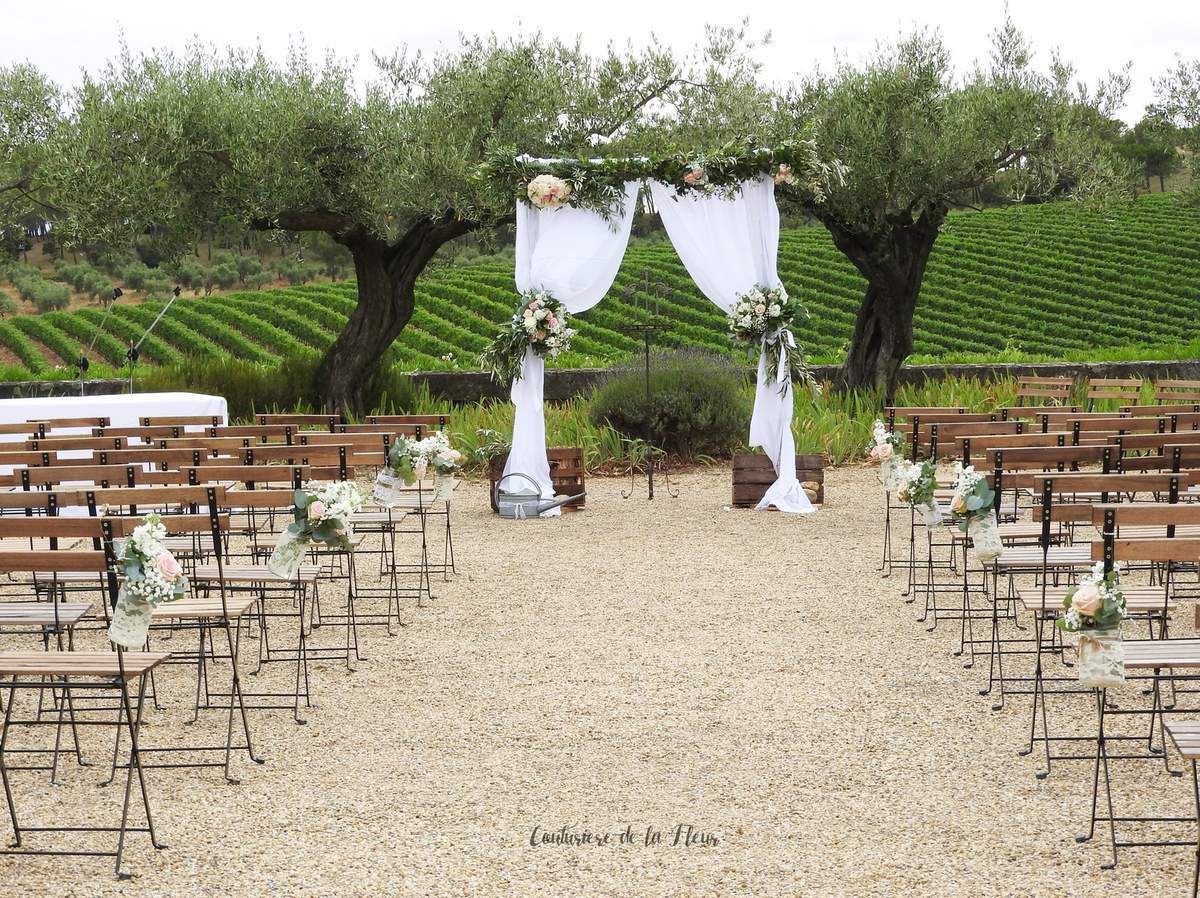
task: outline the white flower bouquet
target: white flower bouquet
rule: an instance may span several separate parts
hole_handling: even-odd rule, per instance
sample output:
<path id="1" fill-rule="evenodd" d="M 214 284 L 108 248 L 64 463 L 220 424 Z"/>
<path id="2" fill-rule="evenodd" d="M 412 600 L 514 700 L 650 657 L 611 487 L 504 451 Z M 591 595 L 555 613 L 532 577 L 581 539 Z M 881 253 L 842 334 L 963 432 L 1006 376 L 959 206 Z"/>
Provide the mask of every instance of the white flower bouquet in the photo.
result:
<path id="1" fill-rule="evenodd" d="M 768 377 L 776 382 L 785 384 L 794 379 L 814 386 L 814 381 L 795 338 L 792 327 L 797 316 L 808 317 L 808 313 L 801 304 L 790 298 L 782 285 L 771 287 L 758 285 L 737 299 L 727 316 L 728 329 L 735 342 L 745 345 L 752 362 L 758 353 L 766 351 Z"/>
<path id="2" fill-rule="evenodd" d="M 901 467 L 901 485 L 897 495 L 900 501 L 910 503 L 928 527 L 932 527 L 941 523 L 942 513 L 934 497 L 936 486 L 936 472 L 934 464 L 927 460 L 919 463 L 905 461 Z"/>
<path id="3" fill-rule="evenodd" d="M 313 543 L 323 543 L 333 547 L 348 548 L 352 537 L 352 516 L 362 508 L 365 496 L 355 483 L 344 481 L 317 482 L 312 481 L 294 493 L 293 522 L 285 527 L 267 565 L 268 569 L 286 579 L 294 579 L 305 554 Z"/>
<path id="4" fill-rule="evenodd" d="M 1079 634 L 1078 653 L 1078 677 L 1082 685 L 1101 687 L 1117 685 L 1125 681 L 1125 668 L 1120 626 L 1126 615 L 1126 601 L 1120 586 L 1119 576 L 1115 570 L 1106 573 L 1103 562 L 1098 562 L 1090 573 L 1068 592 L 1063 603 L 1065 611 L 1055 624 L 1062 630 Z"/>
<path id="5" fill-rule="evenodd" d="M 960 462 L 956 462 L 953 470 L 955 493 L 950 505 L 950 511 L 961 531 L 970 535 L 976 555 L 982 561 L 987 562 L 999 557 L 1003 549 L 994 508 L 995 492 L 988 486 L 986 477 L 976 472 L 972 466 L 963 467 Z"/>
<path id="6" fill-rule="evenodd" d="M 155 606 L 180 599 L 189 586 L 181 565 L 162 544 L 167 532 L 159 514 L 146 514 L 145 522 L 136 528 L 128 539 L 118 543 L 116 560 L 123 580 L 107 636 L 113 643 L 128 649 L 138 649 L 144 646 L 149 629 L 152 611 Z"/>
<path id="7" fill-rule="evenodd" d="M 509 384 L 520 377 L 521 364 L 527 348 L 544 357 L 554 358 L 569 349 L 576 331 L 569 326 L 570 315 L 565 306 L 545 291 L 537 290 L 523 294 L 520 305 L 512 318 L 480 356 L 482 365 L 497 382 Z"/>
<path id="8" fill-rule="evenodd" d="M 881 420 L 876 420 L 872 429 L 873 443 L 867 448 L 870 460 L 880 463 L 880 480 L 888 492 L 898 492 L 901 486 L 901 463 L 903 459 L 904 442 L 903 437 L 888 429 Z"/>
<path id="9" fill-rule="evenodd" d="M 410 485 L 425 477 L 432 471 L 434 479 L 434 501 L 446 501 L 455 484 L 455 476 L 462 468 L 463 455 L 452 447 L 445 431 L 436 431 L 430 436 L 419 441 L 402 436 L 389 449 L 386 467 L 378 474 L 373 497 L 388 508 L 395 504 L 399 494 L 398 484 Z"/>
<path id="10" fill-rule="evenodd" d="M 529 183 L 527 189 L 527 195 L 531 204 L 540 209 L 555 208 L 566 204 L 572 193 L 571 187 L 565 180 L 549 174 L 542 174 L 533 178 Z"/>

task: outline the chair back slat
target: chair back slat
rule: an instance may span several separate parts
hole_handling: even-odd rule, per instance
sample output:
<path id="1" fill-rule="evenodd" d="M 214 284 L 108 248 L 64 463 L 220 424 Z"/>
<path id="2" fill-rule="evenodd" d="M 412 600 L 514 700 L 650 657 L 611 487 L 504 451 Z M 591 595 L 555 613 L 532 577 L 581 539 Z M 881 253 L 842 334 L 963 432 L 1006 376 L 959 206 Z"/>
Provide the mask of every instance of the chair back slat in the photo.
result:
<path id="1" fill-rule="evenodd" d="M 101 573 L 107 570 L 105 553 L 101 551 L 87 550 L 46 550 L 40 551 L 0 552 L 0 573 L 67 573 L 92 572 Z"/>

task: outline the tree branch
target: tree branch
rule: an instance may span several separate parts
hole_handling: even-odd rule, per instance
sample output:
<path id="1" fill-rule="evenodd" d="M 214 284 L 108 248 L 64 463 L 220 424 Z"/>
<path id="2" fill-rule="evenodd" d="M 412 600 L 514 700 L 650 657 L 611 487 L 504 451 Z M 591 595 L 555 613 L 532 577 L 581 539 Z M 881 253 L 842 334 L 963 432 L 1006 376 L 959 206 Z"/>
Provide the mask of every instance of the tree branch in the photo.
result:
<path id="1" fill-rule="evenodd" d="M 278 229 L 292 231 L 324 231 L 333 234 L 345 232 L 355 227 L 358 223 L 347 216 L 325 210 L 315 210 L 313 211 L 285 211 L 271 218 L 263 218 L 253 219 L 250 223 L 251 230 L 263 230 Z"/>
<path id="2" fill-rule="evenodd" d="M 660 97 L 672 87 L 681 84 L 687 84 L 698 87 L 704 87 L 679 77 L 674 77 L 663 82 L 642 94 L 624 113 L 615 120 L 598 126 L 589 133 L 589 137 L 611 138 L 619 129 L 630 121 L 634 115 L 651 102 Z M 599 130 L 607 127 L 609 130 Z"/>

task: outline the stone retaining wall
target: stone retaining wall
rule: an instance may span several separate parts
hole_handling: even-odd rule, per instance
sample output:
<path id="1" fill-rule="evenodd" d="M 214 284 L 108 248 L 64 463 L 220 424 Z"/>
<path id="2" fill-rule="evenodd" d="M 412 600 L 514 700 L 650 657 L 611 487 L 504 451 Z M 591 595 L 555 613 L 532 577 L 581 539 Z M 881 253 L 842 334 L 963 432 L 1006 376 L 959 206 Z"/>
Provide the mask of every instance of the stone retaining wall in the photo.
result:
<path id="1" fill-rule="evenodd" d="M 988 364 L 912 365 L 901 370 L 901 383 L 917 384 L 949 377 L 964 377 L 985 380 L 1025 376 L 1069 376 L 1077 379 L 1096 378 L 1190 379 L 1200 381 L 1200 360 L 1080 363 Z M 433 395 L 458 403 L 470 403 L 486 397 L 507 398 L 509 391 L 493 382 L 482 372 L 460 371 L 415 372 L 414 379 L 425 384 Z M 545 375 L 545 399 L 561 400 L 584 394 L 611 374 L 612 369 L 547 369 Z M 814 375 L 821 380 L 829 380 L 839 371 L 839 366 L 813 366 Z"/>
<path id="2" fill-rule="evenodd" d="M 949 377 L 965 377 L 985 380 L 1021 376 L 1069 376 L 1077 379 L 1096 378 L 1190 379 L 1200 381 L 1200 360 L 1075 363 L 908 365 L 901 371 L 901 383 L 917 384 Z M 434 396 L 458 403 L 473 403 L 487 397 L 503 399 L 508 398 L 508 390 L 492 381 L 485 373 L 469 371 L 414 372 L 414 379 L 426 385 Z M 562 400 L 585 394 L 611 374 L 613 369 L 547 369 L 545 376 L 545 399 Z M 27 381 L 0 383 L 0 398 L 79 395 L 79 381 Z M 127 392 L 128 381 L 115 379 L 84 381 L 85 395 L 103 395 Z M 828 380 L 836 374 L 839 366 L 813 366 L 817 379 Z"/>

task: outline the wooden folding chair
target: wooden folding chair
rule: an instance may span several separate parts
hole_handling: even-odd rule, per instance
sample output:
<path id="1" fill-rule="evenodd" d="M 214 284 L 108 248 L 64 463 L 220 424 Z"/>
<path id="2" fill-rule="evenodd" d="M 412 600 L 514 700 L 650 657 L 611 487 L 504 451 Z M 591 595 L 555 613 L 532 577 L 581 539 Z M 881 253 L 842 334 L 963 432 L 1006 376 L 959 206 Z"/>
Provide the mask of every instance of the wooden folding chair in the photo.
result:
<path id="1" fill-rule="evenodd" d="M 156 850 L 165 847 L 155 835 L 148 785 L 141 759 L 140 732 L 148 674 L 169 657 L 167 653 L 128 652 L 118 646 L 116 651 L 0 652 L 0 684 L 7 678 L 7 698 L 0 741 L 0 772 L 14 838 L 13 846 L 0 852 L 5 855 L 113 857 L 118 878 L 129 879 L 121 870 L 127 834 L 146 832 Z M 20 814 L 9 759 L 15 700 L 19 690 L 66 692 L 78 689 L 113 692 L 118 698 L 118 725 L 128 733 L 130 745 L 121 814 L 117 826 L 90 823 L 63 825 L 57 821 L 28 825 Z M 118 582 L 103 551 L 48 551 L 42 552 L 0 553 L 0 573 L 83 572 L 107 576 L 107 601 L 115 606 Z M 96 834 L 116 834 L 116 845 L 110 849 L 79 849 L 26 846 L 26 839 L 38 840 L 45 833 Z M 130 814 L 135 776 L 145 817 L 145 827 L 131 825 Z M 19 723 L 35 726 L 49 721 L 33 718 Z"/>
<path id="2" fill-rule="evenodd" d="M 1087 391 L 1086 396 L 1088 409 L 1092 410 L 1098 402 L 1123 402 L 1127 405 L 1135 405 L 1140 401 L 1143 382 L 1140 378 L 1089 378 L 1087 384 Z"/>
<path id="3" fill-rule="evenodd" d="M 175 769 L 221 767 L 226 781 L 235 784 L 241 782 L 231 774 L 232 752 L 244 750 L 252 761 L 259 764 L 264 762 L 254 751 L 239 665 L 241 629 L 243 618 L 251 613 L 258 600 L 254 595 L 230 594 L 225 576 L 225 554 L 222 535 L 229 531 L 229 515 L 220 513 L 219 504 L 224 500 L 225 490 L 211 486 L 207 488 L 207 513 L 166 515 L 160 518 L 168 534 L 204 534 L 211 539 L 212 571 L 206 568 L 202 576 L 194 576 L 191 595 L 154 607 L 147 649 L 162 631 L 195 630 L 198 642 L 195 658 L 180 652 L 172 652 L 171 664 L 195 663 L 196 677 L 193 723 L 198 720 L 201 710 L 215 708 L 228 711 L 225 744 L 212 746 L 181 745 L 177 746 L 142 747 L 143 754 L 200 754 L 219 753 L 224 757 L 217 761 L 176 760 L 156 763 L 143 762 L 144 766 Z M 105 547 L 115 560 L 115 539 L 129 537 L 145 520 L 137 517 L 105 517 L 101 522 L 104 529 Z M 228 660 L 230 667 L 230 684 L 228 693 L 213 692 L 208 686 L 208 666 L 218 660 Z M 221 656 L 213 646 L 212 636 L 215 631 L 224 634 L 226 655 Z M 234 744 L 235 720 L 240 720 L 243 743 Z M 226 703 L 215 705 L 213 699 L 227 699 Z"/>
<path id="4" fill-rule="evenodd" d="M 1075 387 L 1075 378 L 1053 377 L 1022 377 L 1017 379 L 1016 398 L 1019 406 L 1030 404 L 1024 400 L 1031 400 L 1045 404 L 1054 404 L 1063 405 L 1070 399 Z"/>

